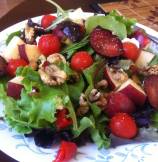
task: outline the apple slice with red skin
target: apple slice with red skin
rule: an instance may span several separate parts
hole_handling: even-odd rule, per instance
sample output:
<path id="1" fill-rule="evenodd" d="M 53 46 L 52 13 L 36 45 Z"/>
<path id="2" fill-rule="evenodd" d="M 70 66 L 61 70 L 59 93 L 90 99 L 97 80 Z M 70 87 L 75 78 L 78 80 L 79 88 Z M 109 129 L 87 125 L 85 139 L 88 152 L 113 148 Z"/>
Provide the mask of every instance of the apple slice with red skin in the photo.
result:
<path id="1" fill-rule="evenodd" d="M 147 97 L 146 94 L 142 88 L 132 80 L 130 79 L 129 79 L 121 85 L 117 91 L 122 93 L 126 95 L 132 100 L 135 105 L 139 106 L 143 106 L 145 102 Z"/>
<path id="2" fill-rule="evenodd" d="M 23 77 L 19 76 L 17 77 L 16 77 L 12 79 L 9 81 L 8 80 L 7 89 L 7 95 L 14 98 L 15 99 L 20 99 L 21 91 L 23 88 L 24 87 L 21 82 L 23 79 Z"/>
<path id="3" fill-rule="evenodd" d="M 158 76 L 156 75 L 150 75 L 152 76 L 147 76 L 149 77 L 145 78 L 144 83 L 144 88 L 147 94 L 147 96 L 151 105 L 156 109 L 158 110 Z"/>
<path id="4" fill-rule="evenodd" d="M 121 84 L 127 80 L 128 80 L 128 76 L 124 71 L 120 69 L 116 69 L 108 66 L 106 66 L 104 72 L 106 78 L 108 82 L 112 89 L 114 89 L 118 88 Z"/>

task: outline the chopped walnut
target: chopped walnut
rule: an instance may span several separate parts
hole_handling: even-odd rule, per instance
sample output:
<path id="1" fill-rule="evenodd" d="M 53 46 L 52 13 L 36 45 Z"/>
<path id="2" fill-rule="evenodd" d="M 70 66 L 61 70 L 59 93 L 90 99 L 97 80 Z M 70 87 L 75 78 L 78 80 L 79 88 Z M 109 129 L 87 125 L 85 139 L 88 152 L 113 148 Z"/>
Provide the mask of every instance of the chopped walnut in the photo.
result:
<path id="1" fill-rule="evenodd" d="M 39 73 L 43 82 L 48 85 L 54 86 L 63 84 L 66 81 L 67 77 L 66 73 L 58 67 L 55 63 L 59 62 L 60 61 L 64 62 L 65 64 L 66 62 L 65 58 L 61 55 L 57 53 L 55 54 L 50 55 L 47 59 L 43 56 L 42 55 L 40 59 L 39 59 L 41 63 L 39 66 Z M 42 65 L 47 61 L 49 63 L 45 66 Z"/>
<path id="2" fill-rule="evenodd" d="M 100 96 L 99 100 L 98 100 L 95 102 L 97 106 L 98 106 L 103 109 L 105 109 L 107 104 L 107 98 L 108 94 L 106 93 L 102 93 Z"/>
<path id="3" fill-rule="evenodd" d="M 39 69 L 39 73 L 43 82 L 48 85 L 52 85 L 50 86 L 54 85 L 54 86 L 63 84 L 65 81 L 67 77 L 66 73 L 64 71 L 60 70 L 60 68 L 55 65 L 51 64 L 49 65 L 44 68 Z"/>
<path id="4" fill-rule="evenodd" d="M 82 93 L 80 96 L 79 101 L 79 105 L 82 106 L 88 106 L 87 98 L 86 100 L 85 94 Z"/>
<path id="5" fill-rule="evenodd" d="M 96 89 L 92 89 L 92 90 L 89 95 L 89 100 L 92 102 L 97 101 L 100 97 L 101 93 Z"/>
<path id="6" fill-rule="evenodd" d="M 35 39 L 35 32 L 33 27 L 30 27 L 27 23 L 24 30 L 25 34 L 25 37 L 26 43 L 30 44 L 34 43 Z"/>
<path id="7" fill-rule="evenodd" d="M 82 116 L 86 114 L 89 110 L 89 106 L 80 106 L 77 110 L 77 114 L 78 116 Z"/>
<path id="8" fill-rule="evenodd" d="M 107 80 L 104 79 L 100 81 L 96 84 L 96 88 L 99 89 L 99 88 L 104 89 L 108 87 L 108 83 Z"/>
<path id="9" fill-rule="evenodd" d="M 79 101 L 79 108 L 77 110 L 77 114 L 78 116 L 82 116 L 88 112 L 89 110 L 89 106 L 87 100 L 85 96 L 86 95 L 82 93 L 80 96 Z"/>
<path id="10" fill-rule="evenodd" d="M 54 54 L 48 56 L 47 60 L 50 64 L 51 63 L 55 64 L 61 62 L 66 63 L 65 57 L 62 55 L 58 53 L 54 53 Z"/>
<path id="11" fill-rule="evenodd" d="M 140 73 L 141 73 L 146 76 L 153 75 L 158 75 L 158 65 L 152 65 L 154 66 L 149 66 L 141 70 Z"/>

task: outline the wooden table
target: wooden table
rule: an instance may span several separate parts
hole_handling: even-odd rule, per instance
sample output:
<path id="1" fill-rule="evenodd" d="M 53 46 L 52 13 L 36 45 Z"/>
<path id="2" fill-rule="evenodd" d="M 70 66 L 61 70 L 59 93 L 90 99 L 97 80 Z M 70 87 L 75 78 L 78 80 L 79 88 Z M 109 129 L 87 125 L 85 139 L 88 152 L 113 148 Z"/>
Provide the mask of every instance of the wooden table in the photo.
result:
<path id="1" fill-rule="evenodd" d="M 30 17 L 32 17 L 42 15 L 48 13 L 52 13 L 56 11 L 55 8 L 52 7 L 52 5 L 46 2 L 44 1 L 46 0 L 26 0 L 17 6 L 0 19 L 0 31 L 1 31 L 7 27 L 21 21 Z M 111 1 L 112 0 L 73 0 L 70 4 L 70 1 L 68 0 L 53 0 L 55 1 L 65 9 L 75 9 L 81 6 L 84 11 L 92 11 L 89 6 L 90 4 L 95 2 L 100 3 Z"/>

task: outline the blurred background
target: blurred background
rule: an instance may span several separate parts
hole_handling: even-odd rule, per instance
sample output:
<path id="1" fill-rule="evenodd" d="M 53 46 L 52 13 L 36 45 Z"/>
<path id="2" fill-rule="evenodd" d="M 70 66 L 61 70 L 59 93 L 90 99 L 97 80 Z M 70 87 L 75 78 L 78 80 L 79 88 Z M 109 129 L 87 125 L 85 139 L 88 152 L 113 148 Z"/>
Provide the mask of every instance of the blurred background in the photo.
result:
<path id="1" fill-rule="evenodd" d="M 25 0 L 0 0 L 0 17 L 4 16 L 5 14 L 18 5 L 23 1 Z"/>

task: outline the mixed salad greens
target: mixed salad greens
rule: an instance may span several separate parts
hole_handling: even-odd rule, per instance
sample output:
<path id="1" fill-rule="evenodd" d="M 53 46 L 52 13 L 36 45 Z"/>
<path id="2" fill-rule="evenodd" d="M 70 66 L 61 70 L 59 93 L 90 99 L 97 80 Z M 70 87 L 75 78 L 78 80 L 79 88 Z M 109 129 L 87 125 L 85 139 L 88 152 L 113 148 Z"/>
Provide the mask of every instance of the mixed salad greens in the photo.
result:
<path id="1" fill-rule="evenodd" d="M 6 41 L 6 50 L 1 54 L 0 61 L 0 74 L 1 78 L 0 91 L 0 99 L 4 105 L 4 119 L 8 125 L 19 133 L 34 137 L 36 145 L 47 147 L 59 141 L 63 141 L 59 152 L 55 161 L 67 161 L 73 156 L 77 149 L 75 143 L 80 144 L 92 141 L 97 145 L 99 149 L 109 147 L 111 142 L 110 133 L 123 138 L 134 138 L 139 132 L 137 128 L 153 126 L 157 127 L 158 119 L 158 114 L 156 110 L 158 109 L 158 88 L 157 84 L 158 80 L 158 66 L 157 45 L 148 38 L 144 31 L 134 29 L 136 19 L 128 19 L 120 15 L 115 11 L 111 11 L 107 16 L 101 15 L 94 15 L 84 20 L 85 15 L 80 8 L 74 11 L 64 11 L 61 7 L 51 0 L 46 0 L 57 7 L 57 15 L 44 15 L 40 23 L 36 23 L 29 19 L 24 29 L 11 33 Z M 61 152 L 65 154 L 65 159 L 60 159 Z M 63 152 L 70 146 L 69 152 Z"/>

